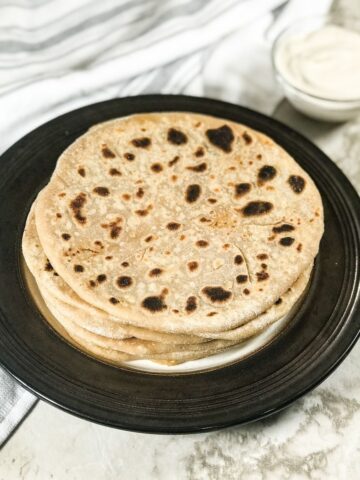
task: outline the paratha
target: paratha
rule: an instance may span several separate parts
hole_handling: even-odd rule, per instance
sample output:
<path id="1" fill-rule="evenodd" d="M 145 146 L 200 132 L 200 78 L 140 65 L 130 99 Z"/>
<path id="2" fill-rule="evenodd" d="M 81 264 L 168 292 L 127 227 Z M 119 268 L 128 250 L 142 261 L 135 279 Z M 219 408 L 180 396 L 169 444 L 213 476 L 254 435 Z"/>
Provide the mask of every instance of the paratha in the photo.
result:
<path id="1" fill-rule="evenodd" d="M 66 317 L 58 311 L 54 304 L 49 301 L 46 304 L 55 317 L 64 327 L 70 334 L 74 334 L 84 342 L 88 342 L 93 343 L 103 348 L 108 348 L 133 355 L 142 358 L 152 358 L 153 355 L 165 353 L 180 352 L 200 352 L 210 350 L 216 350 L 225 348 L 234 345 L 237 341 L 221 340 L 212 340 L 199 344 L 167 344 L 160 342 L 139 339 L 134 337 L 123 339 L 115 339 L 97 334 L 81 327 L 72 320 Z"/>
<path id="2" fill-rule="evenodd" d="M 91 129 L 68 148 L 60 158 L 50 183 L 39 196 L 36 206 L 36 224 L 42 246 L 51 264 L 68 285 L 85 301 L 132 325 L 169 332 L 195 334 L 228 330 L 244 324 L 270 307 L 296 280 L 316 257 L 323 228 L 323 215 L 321 198 L 312 180 L 284 150 L 267 137 L 244 126 L 216 118 L 184 113 L 160 113 L 134 116 L 105 123 Z"/>
<path id="3" fill-rule="evenodd" d="M 57 273 L 48 265 L 48 261 L 43 251 L 35 227 L 33 207 L 29 213 L 24 233 L 23 250 L 26 261 L 38 284 L 45 302 L 50 303 L 55 307 L 58 314 L 82 328 L 103 337 L 107 336 L 113 339 L 121 340 L 132 337 L 147 340 L 173 344 L 185 344 L 202 343 L 209 339 L 235 340 L 239 341 L 259 333 L 265 328 L 287 314 L 299 298 L 305 289 L 311 272 L 312 266 L 307 269 L 282 297 L 277 300 L 269 309 L 256 318 L 244 325 L 224 332 L 210 332 L 202 333 L 200 338 L 196 336 L 169 334 L 149 330 L 119 323 L 120 319 L 111 316 L 105 312 L 87 304 L 77 296 Z"/>
<path id="4" fill-rule="evenodd" d="M 112 338 L 123 339 L 134 337 L 145 340 L 174 344 L 183 344 L 202 343 L 207 340 L 192 335 L 172 334 L 154 331 L 120 323 L 119 319 L 87 303 L 78 296 L 65 282 L 52 267 L 43 250 L 36 230 L 34 212 L 34 206 L 32 206 L 28 216 L 23 236 L 22 249 L 27 266 L 34 277 L 42 293 L 45 300 L 48 295 L 52 296 L 57 301 L 62 303 L 61 309 L 69 312 L 69 316 L 82 327 L 84 327 L 95 333 L 102 335 L 106 334 Z"/>
<path id="5" fill-rule="evenodd" d="M 133 349 L 130 343 L 125 349 L 134 353 L 125 353 L 119 349 L 119 343 L 113 343 L 113 349 L 110 345 L 105 346 L 96 336 L 92 338 L 88 336 L 85 338 L 78 328 L 73 328 L 72 322 L 65 321 L 62 325 L 71 339 L 75 342 L 78 347 L 87 353 L 93 355 L 107 362 L 113 363 L 120 366 L 125 361 L 131 361 L 141 359 L 145 359 L 166 365 L 176 365 L 187 361 L 199 359 L 219 353 L 229 349 L 234 346 L 237 342 L 219 342 L 215 348 L 214 342 L 209 342 L 200 350 L 187 350 L 163 352 L 160 353 L 145 349 L 134 342 Z M 53 306 L 48 306 L 54 318 L 59 318 L 59 314 Z"/>
<path id="6" fill-rule="evenodd" d="M 296 303 L 301 297 L 305 290 L 310 273 L 310 269 L 304 273 L 289 291 L 284 296 L 284 302 L 282 299 L 267 311 L 238 328 L 224 332 L 209 333 L 200 346 L 197 344 L 176 344 L 169 341 L 170 345 L 163 343 L 162 352 L 169 351 L 200 351 L 205 347 L 206 349 L 216 347 L 227 347 L 226 342 L 233 344 L 241 342 L 258 334 L 277 321 L 288 315 Z M 88 328 L 89 321 L 80 322 L 74 321 L 76 313 L 71 309 L 64 308 L 62 302 L 54 298 L 47 297 L 46 304 L 60 323 L 66 328 L 73 331 L 80 338 L 97 344 L 105 348 L 110 348 L 130 353 L 129 349 L 123 347 L 127 343 L 120 341 L 125 339 L 120 339 L 111 335 L 106 334 L 102 328 L 100 333 L 98 330 Z M 132 337 L 127 345 L 140 347 L 136 353 L 140 357 L 141 355 L 140 350 L 141 346 L 146 346 L 149 342 L 142 339 L 136 339 Z M 224 344 L 215 344 L 210 340 L 222 340 Z M 287 308 L 290 303 L 291 308 Z M 156 342 L 150 341 L 151 344 Z"/>
<path id="7" fill-rule="evenodd" d="M 220 353 L 232 348 L 231 346 L 226 348 L 215 350 L 210 349 L 202 352 L 174 352 L 152 355 L 150 360 L 156 363 L 169 364 L 173 365 L 183 363 L 191 360 L 195 360 Z M 79 339 L 74 333 L 69 334 L 78 344 L 85 345 L 86 351 L 108 362 L 121 365 L 125 361 L 130 361 L 138 359 L 134 356 L 131 356 L 124 359 L 125 354 L 123 352 L 109 348 L 104 348 L 94 343 L 88 342 L 84 344 L 83 339 Z"/>

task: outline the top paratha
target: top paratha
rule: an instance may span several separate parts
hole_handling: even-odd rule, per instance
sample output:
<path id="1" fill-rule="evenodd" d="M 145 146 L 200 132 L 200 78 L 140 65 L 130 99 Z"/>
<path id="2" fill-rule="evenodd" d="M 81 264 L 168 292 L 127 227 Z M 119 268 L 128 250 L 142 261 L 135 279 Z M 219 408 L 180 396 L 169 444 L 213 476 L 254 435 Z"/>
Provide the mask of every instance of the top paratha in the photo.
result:
<path id="1" fill-rule="evenodd" d="M 60 158 L 50 183 L 39 196 L 36 206 L 36 225 L 44 251 L 57 271 L 79 296 L 88 302 L 132 324 L 172 332 L 196 333 L 226 330 L 245 323 L 267 309 L 291 286 L 316 255 L 323 230 L 323 214 L 320 196 L 312 180 L 286 152 L 267 137 L 246 127 L 228 121 L 194 114 L 164 113 L 133 116 L 104 123 L 93 128 L 68 148 Z"/>

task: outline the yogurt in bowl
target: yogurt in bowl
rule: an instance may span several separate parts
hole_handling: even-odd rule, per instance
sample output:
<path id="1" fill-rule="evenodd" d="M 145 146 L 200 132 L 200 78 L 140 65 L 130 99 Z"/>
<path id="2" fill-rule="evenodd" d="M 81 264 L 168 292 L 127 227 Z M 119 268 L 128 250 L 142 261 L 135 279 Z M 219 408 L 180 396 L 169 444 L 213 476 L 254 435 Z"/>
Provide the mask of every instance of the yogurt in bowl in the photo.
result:
<path id="1" fill-rule="evenodd" d="M 330 121 L 341 121 L 346 120 L 360 113 L 360 31 L 354 27 L 353 20 L 349 26 L 345 23 L 340 25 L 335 23 L 334 17 L 320 17 L 297 22 L 282 32 L 275 41 L 273 48 L 273 63 L 277 77 L 283 88 L 285 94 L 294 107 L 305 114 L 314 118 Z"/>

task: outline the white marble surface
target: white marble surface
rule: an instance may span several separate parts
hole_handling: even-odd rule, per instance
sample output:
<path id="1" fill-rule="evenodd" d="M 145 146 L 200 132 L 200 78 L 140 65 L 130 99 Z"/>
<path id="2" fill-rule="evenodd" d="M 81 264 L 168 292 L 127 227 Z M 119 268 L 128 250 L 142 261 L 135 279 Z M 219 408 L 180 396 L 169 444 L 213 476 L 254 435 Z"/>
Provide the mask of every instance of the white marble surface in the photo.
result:
<path id="1" fill-rule="evenodd" d="M 119 431 L 89 423 L 62 412 L 41 401 L 0 452 L 0 480 L 39 480 L 56 479 L 81 480 L 85 479 L 128 480 L 158 479 L 199 480 L 273 480 L 283 479 L 356 480 L 360 478 L 360 344 L 358 344 L 335 372 L 320 386 L 280 414 L 261 422 L 212 433 L 184 436 L 164 436 L 148 435 Z M 309 120 L 297 113 L 284 100 L 277 110 L 275 116 L 300 130 L 328 153 L 351 179 L 360 191 L 360 118 L 342 125 L 323 124 Z"/>

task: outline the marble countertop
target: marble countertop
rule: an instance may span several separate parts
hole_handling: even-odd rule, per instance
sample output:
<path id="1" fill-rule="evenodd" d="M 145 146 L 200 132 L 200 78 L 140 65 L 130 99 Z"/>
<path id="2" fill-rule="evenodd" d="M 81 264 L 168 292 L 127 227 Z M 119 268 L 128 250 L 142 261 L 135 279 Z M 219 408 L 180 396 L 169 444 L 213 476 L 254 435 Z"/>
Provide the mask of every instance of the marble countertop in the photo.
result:
<path id="1" fill-rule="evenodd" d="M 80 480 L 84 479 L 129 480 L 145 479 L 160 480 L 174 479 L 181 480 L 262 480 L 283 479 L 356 480 L 360 478 L 360 343 L 358 343 L 342 364 L 323 384 L 282 412 L 268 419 L 252 424 L 211 433 L 182 436 L 162 436 L 124 432 L 93 424 L 65 413 L 43 402 L 39 403 L 0 452 L 0 480 L 39 480 L 56 479 Z M 308 119 L 294 111 L 287 102 L 283 101 L 276 110 L 275 117 L 294 127 L 312 140 L 330 156 L 348 176 L 360 191 L 360 118 L 342 125 L 320 123 Z"/>

